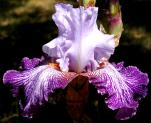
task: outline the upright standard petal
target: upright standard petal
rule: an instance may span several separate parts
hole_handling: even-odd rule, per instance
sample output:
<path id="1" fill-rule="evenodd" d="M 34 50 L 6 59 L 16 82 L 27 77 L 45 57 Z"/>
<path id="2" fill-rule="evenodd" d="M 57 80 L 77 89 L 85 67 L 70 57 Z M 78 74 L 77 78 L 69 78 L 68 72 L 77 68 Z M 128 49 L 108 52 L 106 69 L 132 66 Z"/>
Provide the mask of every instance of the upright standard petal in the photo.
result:
<path id="1" fill-rule="evenodd" d="M 135 115 L 136 110 L 138 106 L 138 102 L 141 98 L 146 96 L 147 92 L 146 86 L 147 86 L 149 80 L 147 74 L 143 73 L 133 66 L 125 67 L 127 68 L 124 67 L 122 62 L 117 64 L 114 64 L 114 67 L 112 64 L 108 64 L 105 68 L 91 72 L 85 74 L 85 76 L 88 76 L 92 84 L 95 85 L 99 93 L 103 95 L 107 95 L 106 100 L 107 101 L 105 101 L 109 108 L 113 109 L 111 110 L 119 109 L 119 110 L 116 117 L 118 119 L 127 119 Z"/>
<path id="2" fill-rule="evenodd" d="M 99 30 L 96 23 L 97 16 L 98 12 L 98 8 L 96 7 L 90 7 L 86 9 L 83 7 L 78 8 L 74 8 L 70 5 L 62 4 L 58 4 L 54 7 L 56 8 L 56 12 L 53 16 L 53 19 L 58 27 L 59 31 L 59 36 L 55 39 L 48 43 L 43 46 L 43 51 L 47 54 L 52 57 L 56 57 L 58 62 L 60 63 L 60 67 L 62 71 L 66 71 L 70 70 L 78 73 L 87 71 L 87 69 L 91 70 L 95 70 L 97 69 L 99 60 L 104 57 L 108 59 L 109 58 L 112 53 L 113 55 L 115 45 L 114 43 L 114 39 L 113 35 L 108 35 L 101 32 Z"/>
<path id="3" fill-rule="evenodd" d="M 16 71 L 14 70 L 10 70 L 5 73 L 3 79 L 4 84 L 6 84 L 12 86 L 13 90 L 12 91 L 14 95 L 15 96 L 19 96 L 20 98 L 20 104 L 22 111 L 23 115 L 27 117 L 31 117 L 33 112 L 33 107 L 36 107 L 37 105 L 41 105 L 43 102 L 48 101 L 48 96 L 52 93 L 53 93 L 55 89 L 64 88 L 68 85 L 68 83 L 77 75 L 74 73 L 70 73 L 72 72 L 67 73 L 58 71 L 52 68 L 48 65 L 44 65 L 32 69 L 21 72 Z M 20 92 L 22 88 L 24 92 L 24 98 L 21 98 Z"/>

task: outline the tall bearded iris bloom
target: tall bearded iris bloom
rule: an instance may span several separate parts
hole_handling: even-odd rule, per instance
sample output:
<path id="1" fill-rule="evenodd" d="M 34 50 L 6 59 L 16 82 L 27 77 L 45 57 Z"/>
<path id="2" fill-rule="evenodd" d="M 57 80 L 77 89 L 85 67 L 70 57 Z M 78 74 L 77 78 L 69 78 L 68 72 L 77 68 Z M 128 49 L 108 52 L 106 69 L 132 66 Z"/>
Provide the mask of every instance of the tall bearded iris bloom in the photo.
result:
<path id="1" fill-rule="evenodd" d="M 53 20 L 54 20 L 59 30 L 58 37 L 43 46 L 42 49 L 45 54 L 47 54 L 50 60 L 45 61 L 37 58 L 32 59 L 26 58 L 28 57 L 23 58 L 22 63 L 24 69 L 23 71 L 9 70 L 5 73 L 3 78 L 4 84 L 12 85 L 12 92 L 14 96 L 18 96 L 20 99 L 19 103 L 23 113 L 23 115 L 28 117 L 32 116 L 33 110 L 38 106 L 49 100 L 48 99 L 48 96 L 53 93 L 55 90 L 60 88 L 63 89 L 75 78 L 80 75 L 88 78 L 89 82 L 93 84 L 101 95 L 106 95 L 105 101 L 109 108 L 113 110 L 118 109 L 118 112 L 116 116 L 119 119 L 125 119 L 129 118 L 134 115 L 138 106 L 138 102 L 141 98 L 146 96 L 146 87 L 148 83 L 148 78 L 147 74 L 143 73 L 137 68 L 133 66 L 124 67 L 123 62 L 116 64 L 112 64 L 107 61 L 114 52 L 115 44 L 113 35 L 105 34 L 98 29 L 96 22 L 98 11 L 98 7 L 90 7 L 86 9 L 83 7 L 78 8 L 74 8 L 68 4 L 56 4 L 55 8 L 56 12 L 53 16 Z M 23 90 L 25 98 L 24 99 L 20 98 L 20 90 Z"/>

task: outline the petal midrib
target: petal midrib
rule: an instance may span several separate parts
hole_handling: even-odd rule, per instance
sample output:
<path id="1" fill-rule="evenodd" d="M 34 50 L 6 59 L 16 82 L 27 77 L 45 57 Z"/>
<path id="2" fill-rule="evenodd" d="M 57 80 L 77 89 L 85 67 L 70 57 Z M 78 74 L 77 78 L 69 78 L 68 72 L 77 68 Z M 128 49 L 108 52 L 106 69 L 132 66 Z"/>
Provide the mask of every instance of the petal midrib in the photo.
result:
<path id="1" fill-rule="evenodd" d="M 80 13 L 79 20 L 80 24 L 79 22 L 80 26 L 79 24 L 79 30 L 78 28 L 79 32 L 77 37 L 79 37 L 79 39 L 77 39 L 77 46 L 79 47 L 78 50 L 77 54 L 78 52 L 77 57 L 77 65 L 78 69 L 77 67 L 77 73 L 83 72 L 82 71 L 83 68 L 81 68 L 82 66 L 82 54 L 81 56 L 83 49 L 82 50 L 83 46 L 82 48 L 83 43 L 82 40 L 83 42 L 82 38 L 83 32 L 83 22 L 82 15 L 83 17 L 82 13 L 83 15 L 83 9 L 81 6 L 80 11 L 79 15 Z"/>

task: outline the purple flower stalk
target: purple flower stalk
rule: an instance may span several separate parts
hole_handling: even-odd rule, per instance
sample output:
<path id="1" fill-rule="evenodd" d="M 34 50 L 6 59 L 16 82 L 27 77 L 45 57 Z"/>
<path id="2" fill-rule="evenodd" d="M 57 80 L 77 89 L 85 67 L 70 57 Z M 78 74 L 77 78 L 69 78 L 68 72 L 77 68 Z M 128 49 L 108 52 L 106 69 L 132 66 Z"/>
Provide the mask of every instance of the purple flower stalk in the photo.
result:
<path id="1" fill-rule="evenodd" d="M 53 62 L 44 62 L 40 59 L 34 58 L 35 59 L 24 58 L 22 61 L 24 71 L 9 70 L 4 74 L 3 79 L 4 84 L 12 85 L 12 92 L 14 96 L 20 97 L 20 90 L 23 89 L 24 91 L 25 99 L 20 98 L 19 104 L 22 110 L 23 115 L 27 117 L 31 117 L 35 108 L 48 100 L 48 96 L 52 94 L 57 89 L 63 89 L 75 78 L 80 75 L 87 77 L 89 80 L 89 82 L 93 84 L 101 95 L 106 95 L 105 102 L 110 109 L 114 110 L 118 109 L 118 112 L 116 116 L 117 119 L 127 119 L 135 115 L 140 99 L 146 96 L 147 92 L 146 87 L 148 83 L 148 77 L 146 73 L 142 73 L 139 69 L 133 66 L 124 67 L 123 62 L 116 64 L 112 64 L 107 61 L 114 52 L 115 44 L 114 35 L 105 34 L 98 29 L 96 22 L 98 11 L 98 7 L 90 7 L 85 9 L 84 7 L 74 8 L 68 4 L 55 4 L 56 12 L 53 16 L 53 19 L 58 27 L 59 31 L 59 36 L 46 44 L 42 48 L 44 53 L 48 55 Z"/>

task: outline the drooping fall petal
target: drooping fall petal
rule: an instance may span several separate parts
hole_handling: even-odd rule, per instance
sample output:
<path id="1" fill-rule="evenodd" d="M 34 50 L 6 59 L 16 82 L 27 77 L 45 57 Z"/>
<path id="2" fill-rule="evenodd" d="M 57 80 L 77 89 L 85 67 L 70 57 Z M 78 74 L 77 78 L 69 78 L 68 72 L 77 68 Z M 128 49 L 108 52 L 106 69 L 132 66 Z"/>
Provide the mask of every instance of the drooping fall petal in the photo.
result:
<path id="1" fill-rule="evenodd" d="M 12 88 L 12 92 L 14 96 L 18 96 L 20 98 L 20 100 L 20 105 L 24 116 L 29 117 L 31 117 L 33 112 L 31 111 L 33 110 L 32 108 L 37 106 L 40 105 L 46 101 L 48 101 L 48 96 L 54 92 L 54 90 L 59 89 L 59 88 L 64 89 L 73 78 L 77 76 L 76 75 L 75 73 L 67 72 L 69 73 L 61 72 L 52 68 L 48 65 L 44 65 L 32 69 L 21 72 L 14 70 L 10 70 L 5 73 L 3 77 L 3 80 L 4 84 L 10 85 Z M 22 90 L 24 93 L 24 98 L 21 98 L 20 91 Z"/>
<path id="2" fill-rule="evenodd" d="M 97 70 L 93 72 L 86 73 L 85 76 L 88 76 L 92 84 L 95 85 L 98 91 L 101 95 L 107 95 L 105 101 L 109 108 L 113 109 L 111 110 L 119 109 L 119 111 L 117 114 L 116 118 L 119 119 L 127 119 L 133 116 L 135 113 L 139 103 L 138 102 L 141 98 L 145 97 L 147 93 L 147 91 L 146 87 L 148 83 L 148 78 L 147 74 L 143 73 L 137 68 L 133 66 L 125 67 L 127 68 L 124 67 L 122 62 L 115 65 L 109 64 L 105 67 L 101 69 Z"/>
<path id="3" fill-rule="evenodd" d="M 87 71 L 87 69 L 94 70 L 99 66 L 98 63 L 100 59 L 104 57 L 108 59 L 114 51 L 115 46 L 114 41 L 114 36 L 105 34 L 98 29 L 96 22 L 98 12 L 98 8 L 96 7 L 90 7 L 86 9 L 83 7 L 78 8 L 74 8 L 70 5 L 62 4 L 58 4 L 54 7 L 56 8 L 56 12 L 53 16 L 53 19 L 58 27 L 59 31 L 59 33 L 58 37 L 43 46 L 43 51 L 51 57 L 53 57 L 57 58 L 57 61 L 60 65 L 60 67 L 62 71 L 66 71 L 70 70 L 78 73 Z"/>

